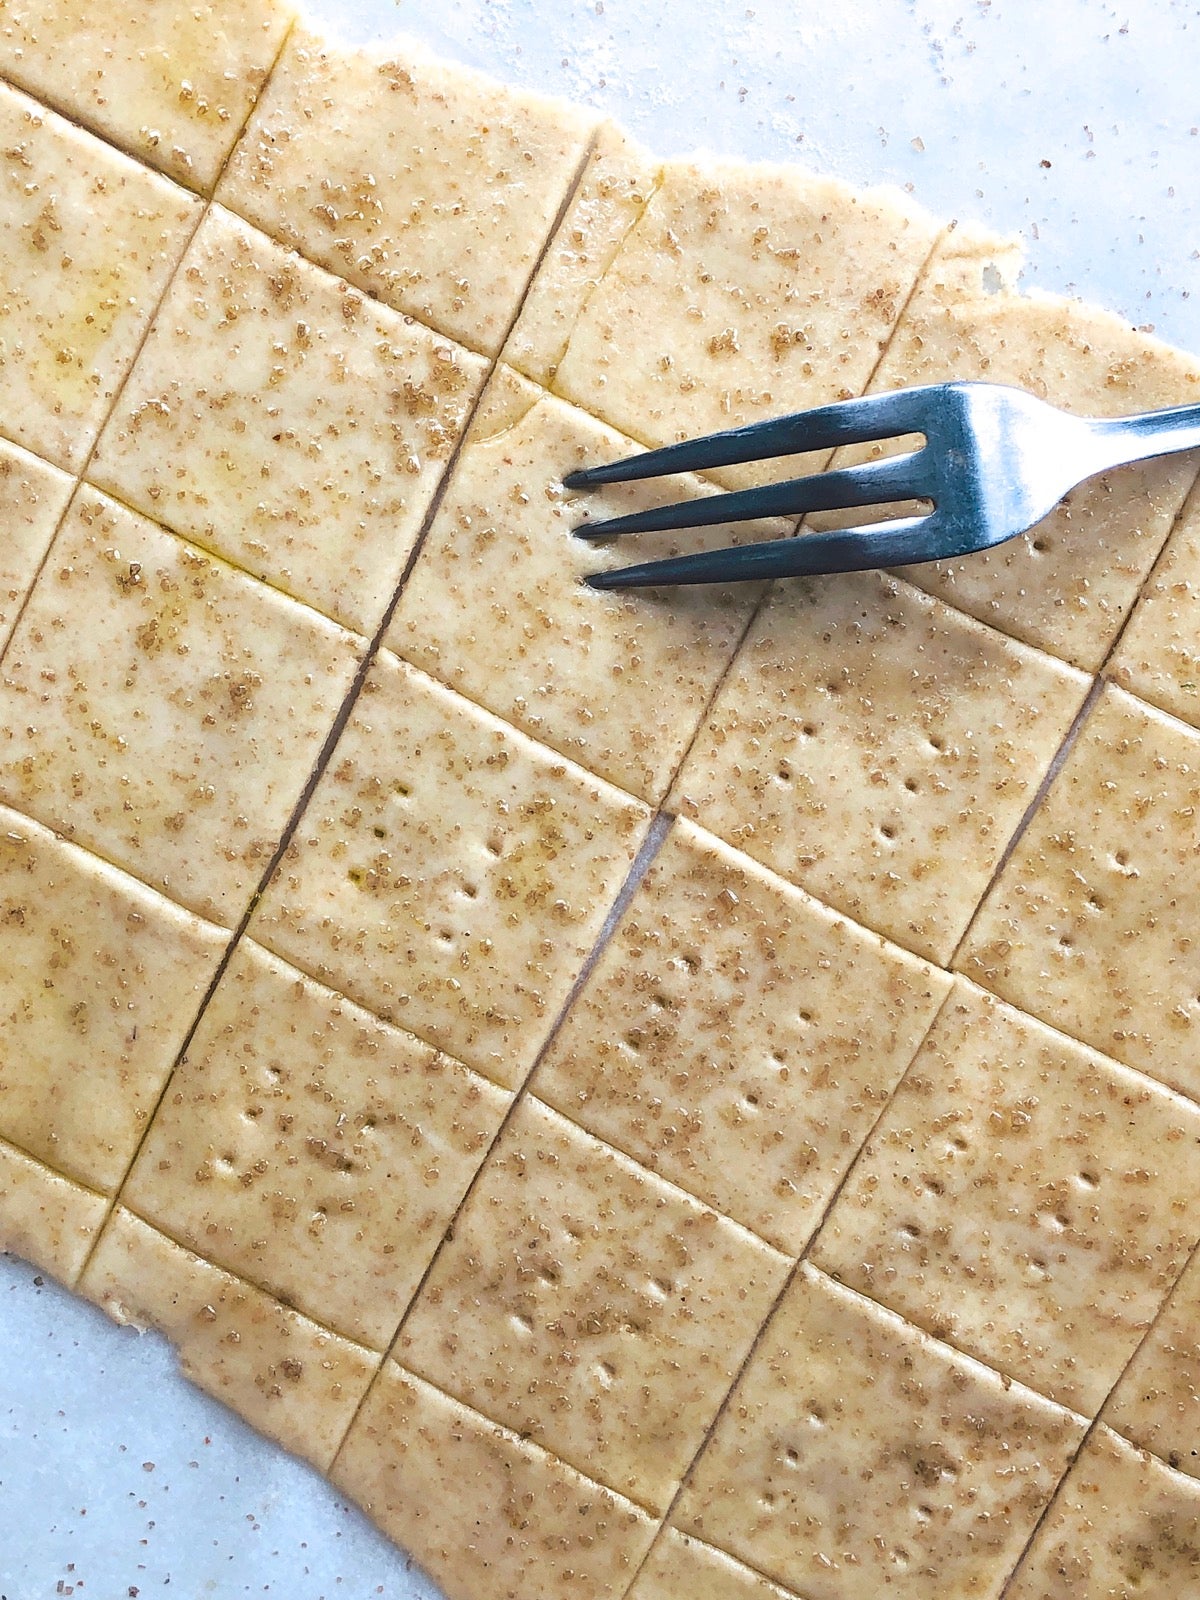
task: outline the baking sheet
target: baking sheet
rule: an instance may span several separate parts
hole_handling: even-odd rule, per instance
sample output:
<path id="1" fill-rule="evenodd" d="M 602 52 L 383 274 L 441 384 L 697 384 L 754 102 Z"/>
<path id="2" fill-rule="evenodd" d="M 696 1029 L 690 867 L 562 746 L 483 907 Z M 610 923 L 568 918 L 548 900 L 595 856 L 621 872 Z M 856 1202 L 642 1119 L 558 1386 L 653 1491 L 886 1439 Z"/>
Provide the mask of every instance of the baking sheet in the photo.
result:
<path id="1" fill-rule="evenodd" d="M 307 0 L 311 12 L 347 40 L 383 39 L 403 28 L 447 55 L 537 89 L 563 93 L 614 115 L 654 150 L 799 160 L 857 183 L 898 182 L 939 215 L 975 219 L 1026 235 L 1031 283 L 1100 301 L 1172 342 L 1200 351 L 1200 118 L 1195 93 L 1200 5 L 1171 0 L 1124 9 L 1090 0 L 857 0 L 853 6 L 781 0 Z M 111 1600 L 169 1592 L 192 1597 L 279 1594 L 295 1600 L 430 1600 L 437 1591 L 314 1473 L 277 1450 L 179 1378 L 163 1340 L 120 1329 L 22 1264 L 0 1256 L 0 1600 L 76 1594 Z"/>

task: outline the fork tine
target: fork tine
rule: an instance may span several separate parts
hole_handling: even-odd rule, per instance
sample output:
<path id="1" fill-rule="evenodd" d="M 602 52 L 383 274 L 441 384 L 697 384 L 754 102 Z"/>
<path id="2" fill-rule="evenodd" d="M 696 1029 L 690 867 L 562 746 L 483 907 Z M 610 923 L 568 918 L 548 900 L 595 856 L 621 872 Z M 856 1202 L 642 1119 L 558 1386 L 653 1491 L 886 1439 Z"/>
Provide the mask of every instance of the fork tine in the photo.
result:
<path id="1" fill-rule="evenodd" d="M 853 571 L 932 560 L 940 553 L 931 542 L 936 519 L 936 515 L 902 519 L 830 533 L 814 534 L 702 552 L 592 574 L 585 580 L 589 586 L 601 591 L 684 583 L 736 582 Z"/>
<path id="2" fill-rule="evenodd" d="M 573 532 L 582 537 L 598 539 L 630 533 L 689 528 L 782 515 L 797 516 L 816 511 L 887 503 L 895 500 L 928 498 L 932 487 L 919 451 L 865 464 L 694 500 L 672 503 L 604 521 L 582 523 Z"/>
<path id="3" fill-rule="evenodd" d="M 576 490 L 678 472 L 710 470 L 720 466 L 799 453 L 831 449 L 842 443 L 871 442 L 908 432 L 922 431 L 925 389 L 920 387 L 843 401 L 638 454 L 615 462 L 570 473 L 562 480 L 567 488 Z"/>

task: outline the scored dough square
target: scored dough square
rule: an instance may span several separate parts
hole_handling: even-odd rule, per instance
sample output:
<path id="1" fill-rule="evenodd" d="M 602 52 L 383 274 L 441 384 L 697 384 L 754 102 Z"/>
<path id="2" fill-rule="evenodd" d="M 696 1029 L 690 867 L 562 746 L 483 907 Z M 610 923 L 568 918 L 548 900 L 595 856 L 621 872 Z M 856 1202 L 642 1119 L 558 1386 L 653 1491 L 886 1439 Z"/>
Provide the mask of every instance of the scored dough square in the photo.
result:
<path id="1" fill-rule="evenodd" d="M 1200 726 L 1200 485 L 1193 491 L 1163 551 L 1162 558 L 1146 584 L 1109 663 L 1108 675 L 1120 686 L 1194 726 Z"/>
<path id="2" fill-rule="evenodd" d="M 1 653 L 48 548 L 71 493 L 72 481 L 67 475 L 7 441 L 0 440 L 0 649 Z"/>
<path id="3" fill-rule="evenodd" d="M 3 959 L 0 963 L 0 1136 L 90 1188 L 112 1191 L 121 1181 L 225 948 L 226 936 L 22 816 L 0 806 L 0 919 Z"/>
<path id="4" fill-rule="evenodd" d="M 524 1080 L 627 874 L 650 819 L 646 808 L 546 751 L 383 651 L 373 664 L 361 697 L 249 927 L 252 935 L 294 965 L 512 1090 Z"/>
<path id="5" fill-rule="evenodd" d="M 1200 362 L 1172 350 L 1100 309 L 1041 294 L 1017 295 L 1003 284 L 1017 266 L 1015 246 L 968 227 L 947 232 L 901 321 L 871 384 L 872 392 L 969 378 L 1014 385 L 1080 415 L 1117 415 L 1200 401 Z M 1161 548 L 1196 472 L 1196 458 L 1183 456 L 1127 466 L 1081 485 L 1053 513 L 1021 537 L 968 558 L 904 569 L 905 576 L 933 594 L 1009 634 L 1089 671 L 1097 671 Z"/>
<path id="6" fill-rule="evenodd" d="M 178 1353 L 181 1372 L 201 1388 L 234 1409 L 260 1431 L 326 1472 L 378 1364 L 378 1357 L 318 1325 L 268 1295 L 179 1246 L 120 1205 L 115 1210 L 80 1281 L 80 1291 L 119 1322 L 153 1327 L 164 1333 Z"/>
<path id="7" fill-rule="evenodd" d="M 502 1119 L 510 1097 L 445 1056 L 381 1022 L 246 941 L 239 945 L 172 1081 L 123 1193 L 129 1205 L 182 1243 L 362 1344 L 384 1350 Z"/>
<path id="8" fill-rule="evenodd" d="M 158 316 L 132 378 L 102 435 L 88 477 L 149 515 L 362 634 L 373 634 L 391 597 L 482 378 L 482 362 L 297 258 L 218 207 L 204 219 Z"/>
<path id="9" fill-rule="evenodd" d="M 664 1512 L 786 1277 L 787 1260 L 679 1190 L 674 1190 L 530 1097 L 521 1102 L 487 1162 L 397 1339 L 395 1357 L 418 1374 L 648 1508 Z"/>
<path id="10" fill-rule="evenodd" d="M 483 1596 L 496 1600 L 620 1600 L 652 1540 L 656 1524 L 643 1510 L 579 1473 L 529 1441 L 494 1424 L 387 1360 L 353 1424 L 331 1472 L 334 1485 L 349 1495 L 452 1596 Z"/>
<path id="11" fill-rule="evenodd" d="M 560 1111 L 789 1254 L 800 1254 L 857 1150 L 914 1054 L 950 987 L 946 976 L 862 930 L 682 820 L 674 826 L 537 1069 L 533 1088 Z"/>
<path id="12" fill-rule="evenodd" d="M 399 605 L 386 640 L 397 653 L 598 775 L 652 803 L 661 800 L 748 622 L 761 585 L 702 586 L 628 595 L 595 592 L 581 581 L 589 573 L 678 551 L 792 531 L 787 523 L 726 524 L 674 540 L 660 534 L 623 538 L 602 549 L 570 534 L 583 517 L 583 504 L 560 485 L 572 468 L 636 448 L 589 417 L 501 368 L 485 400 Z M 714 492 L 692 476 L 606 490 L 604 515 L 618 515 L 668 499 L 688 499 Z"/>
<path id="13" fill-rule="evenodd" d="M 1075 1462 L 1052 1509 L 1004 1593 L 1007 1600 L 1131 1600 L 1144 1594 L 1148 1600 L 1197 1600 L 1200 1595 L 1200 1485 L 1139 1452 L 1102 1427 L 1090 1437 Z"/>
<path id="14" fill-rule="evenodd" d="M 792 1595 L 723 1552 L 668 1527 L 661 1534 L 628 1596 L 628 1600 L 679 1600 L 686 1595 L 691 1600 L 795 1600 Z"/>
<path id="15" fill-rule="evenodd" d="M 108 1212 L 109 1202 L 102 1196 L 75 1183 L 0 1138 L 0 1251 L 9 1252 L 44 1270 L 72 1288 Z"/>
<path id="16" fill-rule="evenodd" d="M 587 148 L 595 119 L 574 108 L 511 88 L 430 55 L 407 39 L 400 55 L 328 49 L 316 35 L 299 29 L 291 38 L 218 187 L 218 198 L 277 238 L 385 302 L 485 355 L 497 354 Z"/>
<path id="17" fill-rule="evenodd" d="M 1196 849 L 1197 773 L 1200 769 L 1200 735 L 1114 688 L 1106 688 L 1088 717 L 1061 771 L 985 901 L 957 962 L 963 972 L 1016 1006 L 1195 1099 L 1200 1098 L 1200 948 L 1189 917 L 1200 893 L 1200 861 Z"/>
<path id="18" fill-rule="evenodd" d="M 577 188 L 537 270 L 502 353 L 503 360 L 540 385 L 550 388 L 580 312 L 607 272 L 631 229 L 640 219 L 661 178 L 661 163 L 629 138 L 619 126 L 605 122 L 598 131 Z"/>
<path id="19" fill-rule="evenodd" d="M 6 0 L 0 7 L 0 72 L 23 88 L 180 181 L 207 194 L 241 128 L 283 40 L 292 8 L 275 0 L 214 0 L 106 0 L 102 6 L 79 0 Z"/>
<path id="20" fill-rule="evenodd" d="M 821 1268 L 949 1342 L 1079 1413 L 1095 1414 L 1149 1327 L 1200 1233 L 1200 1109 L 960 983 L 858 1159 L 816 1241 L 810 1258 Z"/>
<path id="21" fill-rule="evenodd" d="M 85 486 L 79 491 L 11 643 L 0 682 L 0 797 L 105 857 L 189 908 L 228 927 L 236 926 L 271 857 L 353 677 L 362 643 L 332 624 Z"/>
<path id="22" fill-rule="evenodd" d="M 865 572 L 779 585 L 760 612 L 675 785 L 674 808 L 808 891 L 921 956 L 948 963 L 1004 850 L 1084 699 L 1084 676 L 979 624 L 891 576 Z"/>
<path id="23" fill-rule="evenodd" d="M 1154 1325 L 1119 1380 L 1104 1407 L 1103 1421 L 1139 1448 L 1152 1451 L 1174 1468 L 1200 1480 L 1200 1252 L 1193 1255 Z"/>
<path id="24" fill-rule="evenodd" d="M 1083 1434 L 1083 1422 L 1034 1393 L 997 1376 L 803 1265 L 751 1358 L 672 1515 L 672 1523 L 729 1551 L 783 1582 L 799 1572 L 805 1600 L 876 1600 L 882 1592 L 906 1600 L 929 1600 L 930 1595 L 998 1594 Z"/>
<path id="25" fill-rule="evenodd" d="M 147 323 L 201 212 L 198 200 L 0 82 L 0 147 L 6 152 L 0 198 L 6 220 L 0 258 L 4 336 L 0 356 L 0 431 L 68 471 L 80 468 L 133 360 Z"/>
<path id="26" fill-rule="evenodd" d="M 855 192 L 843 184 L 793 168 L 671 161 L 662 169 L 661 183 L 595 289 L 585 279 L 579 310 L 554 380 L 555 390 L 634 439 L 658 446 L 861 393 L 938 233 L 937 226 L 896 191 Z M 712 477 L 731 486 L 762 479 L 761 465 L 716 469 Z M 788 476 L 788 468 L 772 462 L 770 475 Z M 609 220 L 601 213 L 602 244 Z"/>

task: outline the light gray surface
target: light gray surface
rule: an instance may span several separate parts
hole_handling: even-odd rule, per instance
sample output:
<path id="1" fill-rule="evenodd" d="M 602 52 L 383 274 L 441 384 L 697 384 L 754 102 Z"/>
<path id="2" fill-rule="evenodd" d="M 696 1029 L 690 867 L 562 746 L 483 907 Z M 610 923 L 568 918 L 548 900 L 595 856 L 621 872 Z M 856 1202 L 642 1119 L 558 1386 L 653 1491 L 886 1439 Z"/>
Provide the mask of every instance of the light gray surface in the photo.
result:
<path id="1" fill-rule="evenodd" d="M 407 1571 L 403 1556 L 313 1470 L 269 1445 L 224 1407 L 177 1377 L 173 1353 L 161 1337 L 121 1328 L 26 1265 L 0 1255 L 0 1597 L 31 1600 L 75 1594 L 81 1600 L 117 1600 L 137 1594 L 189 1600 L 241 1595 L 278 1596 L 282 1600 L 403 1600 L 436 1595 L 432 1585 Z"/>
<path id="2" fill-rule="evenodd" d="M 859 183 L 906 183 L 937 214 L 982 220 L 1028 236 L 1031 282 L 1098 300 L 1172 341 L 1200 351 L 1200 140 L 1196 69 L 1200 6 L 1165 0 L 1116 8 L 1099 0 L 822 0 L 689 0 L 307 0 L 347 38 L 381 38 L 403 28 L 447 54 L 511 80 L 600 106 L 662 153 L 711 152 L 800 161 Z M 124 1330 L 0 1256 L 0 1597 L 29 1600 L 69 1593 L 109 1600 L 167 1592 L 188 1597 L 277 1594 L 293 1600 L 415 1600 L 434 1591 L 315 1475 L 280 1453 L 177 1378 L 162 1341 Z"/>

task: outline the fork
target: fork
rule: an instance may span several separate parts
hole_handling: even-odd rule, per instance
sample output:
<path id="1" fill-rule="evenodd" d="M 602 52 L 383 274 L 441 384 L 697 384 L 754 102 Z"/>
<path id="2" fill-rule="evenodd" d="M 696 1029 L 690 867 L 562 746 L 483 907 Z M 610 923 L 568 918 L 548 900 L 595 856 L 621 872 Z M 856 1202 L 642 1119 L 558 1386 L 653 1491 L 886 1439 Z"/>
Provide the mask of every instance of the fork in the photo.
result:
<path id="1" fill-rule="evenodd" d="M 651 532 L 914 500 L 932 503 L 927 514 L 673 557 L 595 573 L 586 582 L 603 590 L 683 583 L 714 583 L 831 573 L 955 558 L 987 550 L 1026 531 L 1048 514 L 1069 490 L 1096 473 L 1135 461 L 1200 447 L 1200 403 L 1118 418 L 1087 419 L 1062 411 L 1017 388 L 980 382 L 950 382 L 853 399 L 715 434 L 572 473 L 562 481 L 571 490 L 885 440 L 919 433 L 925 444 L 914 450 L 855 466 L 659 507 L 604 521 L 586 521 L 574 532 L 595 541 L 634 532 Z"/>

